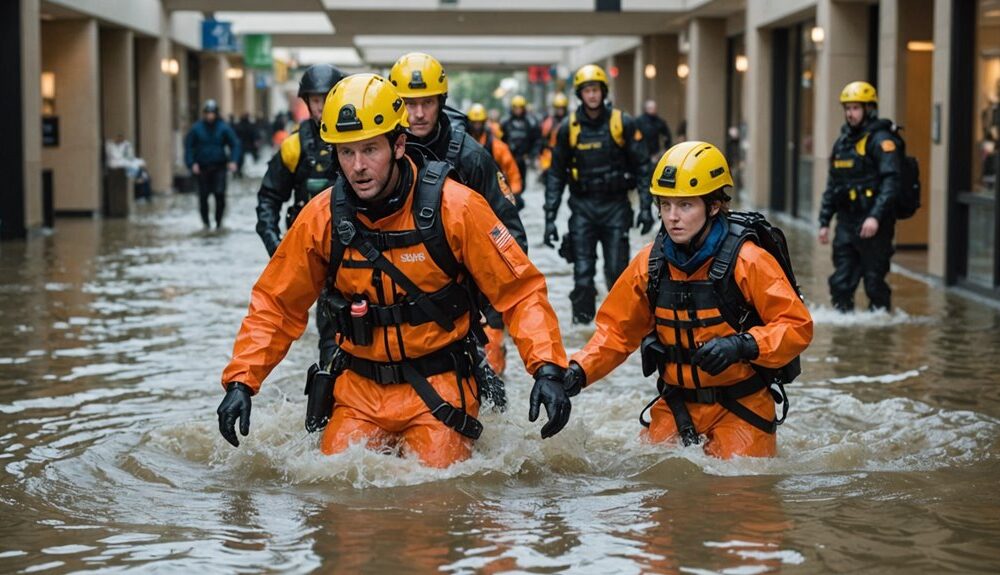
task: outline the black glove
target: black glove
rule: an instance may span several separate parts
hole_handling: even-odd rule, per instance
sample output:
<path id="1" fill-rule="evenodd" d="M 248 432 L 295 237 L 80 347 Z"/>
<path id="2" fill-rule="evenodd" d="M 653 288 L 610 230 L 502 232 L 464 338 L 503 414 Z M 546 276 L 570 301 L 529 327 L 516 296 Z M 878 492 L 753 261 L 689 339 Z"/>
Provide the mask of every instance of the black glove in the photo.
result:
<path id="1" fill-rule="evenodd" d="M 541 430 L 541 437 L 545 439 L 556 434 L 565 426 L 569 419 L 571 408 L 571 404 L 563 385 L 564 374 L 565 370 L 553 364 L 545 364 L 535 372 L 535 382 L 530 397 L 529 421 L 534 422 L 538 418 L 540 404 L 544 404 L 548 420 Z"/>
<path id="2" fill-rule="evenodd" d="M 555 220 L 546 220 L 544 235 L 544 244 L 551 248 L 555 247 L 555 242 L 559 240 L 559 236 L 556 225 Z"/>
<path id="3" fill-rule="evenodd" d="M 743 360 L 752 360 L 757 358 L 759 354 L 759 349 L 753 337 L 748 333 L 716 338 L 706 343 L 692 354 L 692 362 L 711 375 L 716 376 L 732 365 Z"/>
<path id="4" fill-rule="evenodd" d="M 577 362 L 570 362 L 568 369 L 566 370 L 563 382 L 563 386 L 566 392 L 567 396 L 572 397 L 578 395 L 587 382 L 586 374 L 582 367 Z"/>
<path id="5" fill-rule="evenodd" d="M 649 208 L 640 208 L 639 211 L 636 222 L 636 227 L 640 227 L 640 233 L 644 235 L 649 233 L 653 227 L 655 222 L 652 212 Z"/>
<path id="6" fill-rule="evenodd" d="M 235 424 L 238 417 L 240 421 L 240 432 L 243 436 L 247 436 L 249 431 L 251 404 L 251 389 L 243 383 L 231 382 L 227 385 L 227 393 L 217 409 L 220 433 L 227 441 L 235 447 L 240 446 L 235 430 Z"/>
<path id="7" fill-rule="evenodd" d="M 269 256 L 273 256 L 276 251 L 277 250 L 281 240 L 280 236 L 276 233 L 270 232 L 262 238 Z"/>

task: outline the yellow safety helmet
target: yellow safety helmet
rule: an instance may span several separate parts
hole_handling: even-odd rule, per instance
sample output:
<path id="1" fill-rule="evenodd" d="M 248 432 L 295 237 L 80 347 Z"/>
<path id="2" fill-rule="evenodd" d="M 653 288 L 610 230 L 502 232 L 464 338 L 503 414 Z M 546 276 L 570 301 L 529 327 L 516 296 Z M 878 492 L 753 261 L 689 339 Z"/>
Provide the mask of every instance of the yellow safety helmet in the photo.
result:
<path id="1" fill-rule="evenodd" d="M 415 98 L 439 95 L 446 95 L 448 91 L 448 83 L 446 74 L 440 62 L 433 57 L 425 53 L 411 52 L 400 57 L 390 70 L 389 80 L 396 90 L 399 96 L 406 98 Z"/>
<path id="2" fill-rule="evenodd" d="M 839 99 L 841 104 L 852 102 L 878 104 L 876 88 L 869 83 L 862 81 L 855 81 L 846 85 L 841 92 Z"/>
<path id="3" fill-rule="evenodd" d="M 717 147 L 709 143 L 698 141 L 687 141 L 674 146 L 665 152 L 658 162 L 653 174 L 650 192 L 653 196 L 672 197 L 695 197 L 709 194 L 726 186 L 734 186 L 727 160 Z"/>
<path id="4" fill-rule="evenodd" d="M 573 84 L 574 90 L 578 94 L 583 85 L 590 82 L 599 82 L 602 86 L 603 91 L 608 92 L 608 79 L 606 73 L 600 66 L 589 64 L 578 69 L 573 78 Z"/>
<path id="5" fill-rule="evenodd" d="M 469 121 L 474 122 L 485 122 L 487 119 L 487 111 L 483 105 L 479 103 L 474 103 L 469 109 L 467 115 Z"/>
<path id="6" fill-rule="evenodd" d="M 561 92 L 554 95 L 552 103 L 553 107 L 558 108 L 564 108 L 568 107 L 569 102 L 567 96 Z"/>
<path id="7" fill-rule="evenodd" d="M 403 101 L 394 88 L 381 76 L 366 73 L 351 75 L 337 83 L 327 96 L 323 111 L 320 129 L 322 141 L 333 144 L 341 144 L 361 141 L 402 128 L 408 127 L 407 112 Z"/>
<path id="8" fill-rule="evenodd" d="M 511 100 L 511 108 L 525 108 L 527 103 L 525 97 L 521 95 L 515 95 Z"/>

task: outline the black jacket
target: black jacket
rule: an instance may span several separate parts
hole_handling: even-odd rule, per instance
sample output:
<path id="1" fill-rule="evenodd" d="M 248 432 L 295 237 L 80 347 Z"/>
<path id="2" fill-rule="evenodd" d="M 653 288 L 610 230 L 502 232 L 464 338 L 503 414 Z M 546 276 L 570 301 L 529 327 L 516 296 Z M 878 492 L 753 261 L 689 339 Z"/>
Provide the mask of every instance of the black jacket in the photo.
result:
<path id="1" fill-rule="evenodd" d="M 892 130 L 892 122 L 885 119 L 874 119 L 867 122 L 855 131 L 848 124 L 844 125 L 831 153 L 827 185 L 823 195 L 819 217 L 820 227 L 827 227 L 835 213 L 839 218 L 862 219 L 873 216 L 882 223 L 895 218 L 895 202 L 900 189 L 901 163 L 901 145 Z"/>
<path id="2" fill-rule="evenodd" d="M 600 116 L 592 120 L 580 107 L 560 125 L 552 155 L 552 164 L 546 175 L 545 206 L 546 220 L 554 220 L 560 206 L 564 186 L 569 182 L 571 196 L 576 194 L 603 197 L 613 201 L 627 200 L 627 190 L 637 188 L 641 209 L 648 210 L 653 202 L 649 192 L 650 168 L 647 149 L 640 137 L 636 137 L 637 128 L 634 120 L 627 114 L 622 113 L 622 123 L 624 147 L 619 147 L 613 138 L 610 130 L 611 110 L 602 107 Z M 576 149 L 571 148 L 569 135 L 571 122 L 579 122 L 580 128 Z"/>
<path id="3" fill-rule="evenodd" d="M 636 118 L 636 124 L 638 128 L 642 133 L 644 142 L 647 148 L 649 157 L 657 160 L 660 158 L 653 158 L 662 151 L 668 149 L 672 146 L 672 135 L 668 125 L 662 118 L 657 115 L 652 115 L 644 113 Z M 660 146 L 661 136 L 663 137 L 664 143 L 663 147 Z"/>
<path id="4" fill-rule="evenodd" d="M 512 201 L 508 198 L 509 188 L 492 155 L 467 133 L 467 118 L 460 112 L 445 105 L 439 115 L 438 125 L 427 138 L 418 138 L 408 134 L 408 141 L 416 144 L 438 160 L 447 161 L 455 168 L 460 182 L 483 196 L 520 246 L 527 253 L 527 238 L 517 210 Z M 449 149 L 454 139 L 458 155 L 453 161 L 450 157 Z"/>

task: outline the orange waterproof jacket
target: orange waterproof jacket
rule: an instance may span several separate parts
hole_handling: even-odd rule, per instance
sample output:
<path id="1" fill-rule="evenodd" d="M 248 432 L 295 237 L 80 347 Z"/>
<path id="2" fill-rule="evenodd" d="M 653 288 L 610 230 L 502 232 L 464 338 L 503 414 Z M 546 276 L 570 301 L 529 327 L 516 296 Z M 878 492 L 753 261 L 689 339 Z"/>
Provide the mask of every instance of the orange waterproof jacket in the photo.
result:
<path id="1" fill-rule="evenodd" d="M 548 302 L 545 279 L 518 246 L 481 195 L 449 178 L 442 189 L 441 216 L 447 243 L 495 308 L 500 311 L 530 374 L 546 362 L 565 367 L 567 362 L 555 313 Z M 304 207 L 252 289 L 249 309 L 236 339 L 232 360 L 223 372 L 222 383 L 241 381 L 256 392 L 265 378 L 286 354 L 292 342 L 303 334 L 308 322 L 308 312 L 325 284 L 331 239 L 330 189 L 317 196 Z M 374 327 L 373 346 L 358 347 L 345 340 L 342 347 L 350 354 L 376 361 L 399 361 L 404 350 L 408 358 L 419 358 L 463 338 L 469 329 L 469 318 L 464 316 L 456 320 L 453 331 L 446 331 L 435 323 L 399 326 L 402 337 L 397 336 L 396 327 Z M 437 267 L 423 245 L 388 250 L 383 254 L 421 289 L 430 294 L 453 280 Z M 371 269 L 353 269 L 340 265 L 335 285 L 346 297 L 360 293 L 373 302 L 379 302 Z M 373 223 L 359 212 L 357 221 L 374 230 L 389 231 L 413 230 L 415 226 L 412 210 L 413 186 L 400 210 Z M 391 280 L 385 278 L 380 292 L 387 305 L 401 301 L 404 291 L 393 288 Z M 347 247 L 343 259 L 360 260 L 364 259 L 353 247 Z M 417 181 L 415 165 L 409 159 L 407 165 L 414 174 L 410 181 Z"/>
<path id="2" fill-rule="evenodd" d="M 599 310 L 596 319 L 596 332 L 584 348 L 572 357 L 585 371 L 588 384 L 601 379 L 626 359 L 655 327 L 661 342 L 691 349 L 686 329 L 680 330 L 682 337 L 678 343 L 673 325 L 677 320 L 686 321 L 699 319 L 713 325 L 693 328 L 694 347 L 699 347 L 710 340 L 737 333 L 728 323 L 709 321 L 719 315 L 718 310 L 700 310 L 698 318 L 692 318 L 687 310 L 674 311 L 658 308 L 655 319 L 647 295 L 649 257 L 652 247 L 650 243 L 640 251 L 617 281 Z M 810 313 L 787 280 L 777 261 L 763 249 L 751 242 L 745 242 L 741 248 L 733 271 L 735 280 L 745 298 L 757 311 L 764 324 L 749 329 L 759 348 L 759 356 L 753 363 L 768 368 L 777 368 L 785 365 L 804 350 L 812 340 L 813 325 Z M 754 372 L 750 364 L 740 361 L 714 377 L 692 365 L 668 364 L 663 372 L 663 379 L 667 384 L 694 387 L 694 369 L 702 387 L 736 384 L 753 376 Z M 714 259 L 710 259 L 690 276 L 667 262 L 671 279 L 678 281 L 708 280 L 708 272 Z"/>
<path id="3" fill-rule="evenodd" d="M 552 156 L 552 150 L 556 144 L 559 125 L 560 125 L 565 116 L 557 121 L 555 117 L 550 115 L 543 121 L 541 129 L 543 144 L 539 157 L 539 163 L 542 170 L 546 170 L 551 166 Z"/>
<path id="4" fill-rule="evenodd" d="M 484 131 L 476 140 L 491 154 L 503 173 L 511 189 L 514 194 L 520 194 L 523 190 L 523 182 L 520 172 L 507 144 L 501 140 L 493 136 L 491 132 Z"/>

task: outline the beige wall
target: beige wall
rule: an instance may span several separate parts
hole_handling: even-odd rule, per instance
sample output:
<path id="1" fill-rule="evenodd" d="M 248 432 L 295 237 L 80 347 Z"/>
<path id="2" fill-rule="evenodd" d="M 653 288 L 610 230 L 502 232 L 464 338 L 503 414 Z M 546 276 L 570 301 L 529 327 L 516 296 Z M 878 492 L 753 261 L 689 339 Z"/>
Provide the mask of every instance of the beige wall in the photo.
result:
<path id="1" fill-rule="evenodd" d="M 688 57 L 688 63 L 690 71 L 686 86 L 687 98 L 688 138 L 692 140 L 704 140 L 725 150 L 726 116 L 726 101 L 725 80 L 727 71 L 726 54 L 727 50 L 726 23 L 723 19 L 698 18 L 691 21 L 689 28 L 690 51 Z"/>
<path id="2" fill-rule="evenodd" d="M 24 173 L 25 224 L 26 228 L 37 227 L 43 224 L 41 176 L 42 164 L 40 119 L 41 111 L 40 76 L 41 72 L 40 27 L 39 0 L 20 0 L 21 8 L 22 111 L 23 133 L 22 143 L 24 162 Z"/>
<path id="3" fill-rule="evenodd" d="M 752 8 L 748 10 L 748 23 L 746 37 L 748 68 L 746 74 L 747 98 L 747 107 L 750 112 L 747 116 L 749 146 L 748 146 L 745 170 L 745 179 L 748 188 L 747 207 L 761 209 L 769 206 L 769 196 L 772 180 L 770 170 L 771 154 L 771 125 L 773 114 L 773 96 L 771 89 L 773 75 L 772 62 L 772 31 L 760 25 L 764 14 Z"/>
<path id="4" fill-rule="evenodd" d="M 56 114 L 59 118 L 60 146 L 42 149 L 43 166 L 54 170 L 54 202 L 56 210 L 101 212 L 100 132 L 99 127 L 98 28 L 95 20 L 62 20 L 42 23 L 42 70 L 55 72 L 56 78 Z"/>
<path id="5" fill-rule="evenodd" d="M 137 114 L 139 126 L 138 154 L 145 159 L 151 178 L 152 188 L 157 191 L 168 190 L 172 183 L 173 140 L 170 121 L 171 107 L 171 94 L 169 77 L 161 70 L 161 63 L 170 53 L 170 42 L 164 37 L 137 37 L 135 44 L 135 56 L 138 73 L 137 84 L 139 107 Z"/>
<path id="6" fill-rule="evenodd" d="M 100 60 L 102 121 L 103 125 L 102 136 L 105 140 L 113 138 L 120 133 L 130 142 L 135 143 L 135 96 L 133 34 L 130 30 L 103 28 L 99 30 L 100 42 Z"/>

